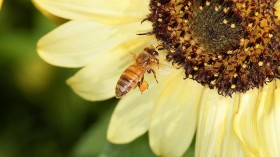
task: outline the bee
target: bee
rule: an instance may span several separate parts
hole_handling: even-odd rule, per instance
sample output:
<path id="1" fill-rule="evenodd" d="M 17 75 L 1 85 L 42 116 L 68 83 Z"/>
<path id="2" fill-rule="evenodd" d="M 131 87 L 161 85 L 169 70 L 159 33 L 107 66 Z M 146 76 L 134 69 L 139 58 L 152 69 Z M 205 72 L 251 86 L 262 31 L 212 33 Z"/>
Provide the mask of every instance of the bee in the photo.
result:
<path id="1" fill-rule="evenodd" d="M 149 46 L 144 49 L 136 58 L 135 56 L 135 63 L 131 65 L 127 68 L 125 70 L 120 77 L 116 85 L 115 92 L 115 96 L 116 98 L 120 98 L 124 96 L 128 93 L 130 92 L 130 90 L 135 88 L 138 86 L 142 94 L 149 87 L 148 83 L 144 80 L 144 75 L 146 72 L 149 73 L 153 73 L 155 79 L 158 84 L 158 81 L 156 77 L 156 73 L 154 69 L 153 70 L 154 67 L 159 65 L 158 53 L 154 47 L 153 46 Z"/>

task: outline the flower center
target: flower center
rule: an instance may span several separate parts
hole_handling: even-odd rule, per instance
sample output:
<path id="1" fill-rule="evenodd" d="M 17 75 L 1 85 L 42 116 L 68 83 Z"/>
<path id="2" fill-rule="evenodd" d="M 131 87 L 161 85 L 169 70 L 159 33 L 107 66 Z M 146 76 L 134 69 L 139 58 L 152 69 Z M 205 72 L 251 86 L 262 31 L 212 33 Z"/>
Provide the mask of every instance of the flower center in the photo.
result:
<path id="1" fill-rule="evenodd" d="M 234 49 L 238 44 L 243 32 L 241 24 L 241 17 L 233 11 L 231 9 L 230 13 L 228 9 L 232 4 L 228 3 L 226 7 L 224 5 L 222 9 L 222 7 L 218 5 L 212 5 L 209 1 L 207 4 L 198 6 L 198 10 L 191 15 L 193 16 L 192 20 L 186 23 L 183 22 L 184 28 L 189 27 L 190 33 L 197 43 L 200 43 L 200 47 L 212 52 L 218 52 L 230 50 Z M 180 17 L 183 18 L 185 17 Z"/>
<path id="2" fill-rule="evenodd" d="M 279 77 L 280 71 L 280 33 L 280 23 L 275 13 L 274 3 L 278 0 L 151 0 L 150 5 L 151 14 L 149 14 L 146 20 L 153 22 L 153 30 L 149 33 L 155 35 L 159 42 L 159 50 L 167 51 L 167 60 L 179 66 L 185 70 L 186 78 L 192 79 L 210 88 L 216 88 L 221 95 L 230 95 L 235 92 L 245 92 L 250 89 L 262 87 L 265 83 Z"/>

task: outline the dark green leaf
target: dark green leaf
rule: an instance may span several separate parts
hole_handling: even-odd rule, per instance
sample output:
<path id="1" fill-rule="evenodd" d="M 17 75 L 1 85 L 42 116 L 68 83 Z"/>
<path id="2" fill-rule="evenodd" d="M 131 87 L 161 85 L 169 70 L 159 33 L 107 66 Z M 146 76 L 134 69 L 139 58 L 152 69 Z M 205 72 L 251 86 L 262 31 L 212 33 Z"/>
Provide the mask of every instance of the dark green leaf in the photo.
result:
<path id="1" fill-rule="evenodd" d="M 106 112 L 97 123 L 92 126 L 83 136 L 78 143 L 73 152 L 73 157 L 97 157 L 104 148 L 107 142 L 106 139 L 106 132 L 113 109 L 113 107 L 111 107 L 111 109 Z M 108 104 L 107 104 L 108 106 L 110 105 Z"/>
<path id="2" fill-rule="evenodd" d="M 117 145 L 109 143 L 108 143 L 103 152 L 99 157 L 155 157 L 155 156 L 149 147 L 147 135 L 145 135 L 128 144 L 121 145 Z"/>
<path id="3" fill-rule="evenodd" d="M 191 145 L 187 151 L 183 156 L 184 157 L 194 157 L 195 147 L 195 137 Z"/>

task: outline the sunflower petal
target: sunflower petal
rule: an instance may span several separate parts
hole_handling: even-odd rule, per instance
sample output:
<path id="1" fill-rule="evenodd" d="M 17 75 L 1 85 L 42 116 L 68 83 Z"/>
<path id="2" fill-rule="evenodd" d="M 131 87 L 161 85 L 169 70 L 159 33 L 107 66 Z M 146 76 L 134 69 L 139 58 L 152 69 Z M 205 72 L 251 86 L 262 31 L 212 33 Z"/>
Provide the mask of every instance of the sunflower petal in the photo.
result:
<path id="1" fill-rule="evenodd" d="M 46 10 L 35 3 L 34 2 L 35 7 L 40 11 L 41 11 L 41 13 L 47 17 L 48 17 L 48 19 L 55 23 L 55 24 L 60 25 L 69 21 L 70 20 L 60 17 L 59 17 L 47 11 Z"/>
<path id="2" fill-rule="evenodd" d="M 137 33 L 145 31 L 149 25 L 137 23 L 115 26 L 110 26 L 95 22 L 81 21 L 72 21 L 65 24 L 41 38 L 38 44 L 38 52 L 41 57 L 46 61 L 51 64 L 59 66 L 68 67 L 80 67 L 86 65 L 97 57 L 101 55 L 115 47 L 125 42 L 138 38 Z"/>
<path id="3" fill-rule="evenodd" d="M 0 0 L 0 11 L 3 3 L 3 0 Z"/>
<path id="4" fill-rule="evenodd" d="M 111 0 L 101 0 L 97 1 L 89 0 L 78 0 L 80 1 L 74 0 L 33 0 L 33 3 L 40 8 L 49 12 L 54 15 L 67 19 L 74 20 L 93 20 L 110 24 L 124 23 L 136 21 L 140 21 L 145 18 L 145 16 L 149 14 L 149 0 L 124 0 L 120 3 L 119 1 Z"/>
<path id="5" fill-rule="evenodd" d="M 194 136 L 196 127 L 197 110 L 199 102 L 203 87 L 199 84 L 191 80 L 183 80 L 181 75 L 174 78 L 169 84 L 162 92 L 152 115 L 149 133 L 150 145 L 153 151 L 159 156 L 173 157 L 182 156 L 187 149 L 190 145 Z"/>
<path id="6" fill-rule="evenodd" d="M 261 146 L 260 141 L 258 134 L 258 128 L 257 123 L 256 112 L 258 96 L 258 89 L 253 89 L 255 90 L 250 90 L 245 93 L 246 94 L 241 94 L 238 112 L 236 114 L 234 119 L 233 126 L 235 132 L 239 139 L 244 150 L 248 156 L 261 156 L 261 152 L 260 150 Z"/>
<path id="7" fill-rule="evenodd" d="M 279 137 L 280 129 L 280 81 L 276 80 L 271 83 L 265 87 L 266 88 L 262 90 L 261 95 L 260 102 L 258 108 L 259 130 L 264 156 L 269 156 L 273 157 L 280 156 L 280 135 Z"/>
<path id="8" fill-rule="evenodd" d="M 222 157 L 244 157 L 246 156 L 240 143 L 232 128 L 234 115 L 236 112 L 238 108 L 239 102 L 239 94 L 238 94 L 234 96 L 234 101 L 233 105 L 228 104 L 229 106 L 228 118 L 227 118 L 225 123 L 226 125 L 225 132 L 219 155 L 217 156 Z"/>
<path id="9" fill-rule="evenodd" d="M 197 130 L 195 156 L 198 157 L 209 157 L 218 156 L 220 151 L 223 140 L 229 119 L 229 106 L 233 106 L 235 102 L 234 98 L 226 97 L 217 94 L 217 92 L 209 89 L 205 89 L 203 95 L 200 106 L 198 126 Z"/>
<path id="10" fill-rule="evenodd" d="M 155 100 L 150 97 L 157 97 L 159 93 L 156 88 L 152 88 L 145 92 L 141 95 L 137 88 L 122 99 L 118 104 L 112 116 L 107 133 L 107 139 L 111 142 L 118 144 L 128 143 L 132 141 L 147 131 L 149 124 L 149 119 L 152 109 L 154 106 Z"/>
<path id="11" fill-rule="evenodd" d="M 246 155 L 237 137 L 232 130 L 232 126 L 230 129 L 231 131 L 228 130 L 228 131 L 225 135 L 221 149 L 221 151 L 219 157 L 246 157 Z"/>
<path id="12" fill-rule="evenodd" d="M 102 100 L 110 98 L 114 96 L 115 86 L 122 72 L 126 67 L 128 65 L 133 61 L 133 57 L 127 52 L 142 51 L 144 46 L 149 44 L 154 41 L 150 39 L 152 37 L 143 37 L 125 43 L 110 51 L 100 56 L 95 58 L 92 63 L 85 67 L 72 77 L 68 79 L 67 83 L 71 86 L 76 93 L 85 99 L 94 101 L 98 100 Z"/>
<path id="13" fill-rule="evenodd" d="M 275 10 L 276 8 L 275 15 L 279 17 L 280 15 L 280 1 L 278 0 L 277 1 L 274 6 Z"/>
<path id="14" fill-rule="evenodd" d="M 155 81 L 152 75 L 145 75 L 145 79 L 150 83 L 149 89 L 142 94 L 140 94 L 140 91 L 136 89 L 133 90 L 127 95 L 123 98 L 121 100 L 115 109 L 110 121 L 109 128 L 107 134 L 107 139 L 114 143 L 121 144 L 130 142 L 147 131 L 149 127 L 151 114 L 157 100 L 157 98 L 162 90 L 166 86 L 166 82 L 169 82 L 170 77 L 177 74 L 174 72 L 169 78 L 165 78 L 160 75 L 156 75 L 158 76 L 159 83 L 155 85 Z"/>

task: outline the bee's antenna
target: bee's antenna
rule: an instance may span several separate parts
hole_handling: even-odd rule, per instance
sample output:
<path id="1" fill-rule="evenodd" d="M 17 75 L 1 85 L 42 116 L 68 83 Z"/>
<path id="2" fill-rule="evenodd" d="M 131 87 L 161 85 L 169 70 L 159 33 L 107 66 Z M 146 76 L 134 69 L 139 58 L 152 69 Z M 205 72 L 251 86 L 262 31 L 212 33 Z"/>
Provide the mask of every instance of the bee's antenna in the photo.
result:
<path id="1" fill-rule="evenodd" d="M 163 45 L 159 45 L 155 47 L 159 50 L 164 50 L 164 46 Z"/>

